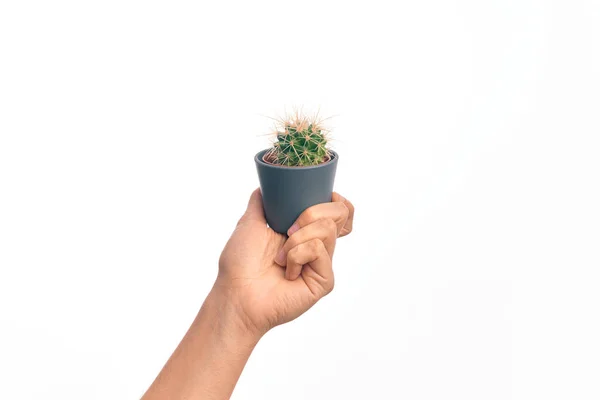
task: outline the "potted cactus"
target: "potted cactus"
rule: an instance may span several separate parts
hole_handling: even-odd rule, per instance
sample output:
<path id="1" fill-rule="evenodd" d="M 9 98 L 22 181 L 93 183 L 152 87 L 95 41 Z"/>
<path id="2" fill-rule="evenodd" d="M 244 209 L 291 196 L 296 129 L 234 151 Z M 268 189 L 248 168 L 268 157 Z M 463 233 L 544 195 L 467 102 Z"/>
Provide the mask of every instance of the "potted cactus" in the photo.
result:
<path id="1" fill-rule="evenodd" d="M 274 135 L 275 139 L 271 148 L 256 153 L 255 162 L 259 178 L 266 218 L 270 227 L 277 232 L 285 234 L 302 212 L 313 205 L 331 201 L 338 158 L 338 154 L 328 148 L 328 137 L 329 131 L 322 126 L 322 121 L 317 116 L 311 117 L 304 116 L 299 111 L 291 115 L 277 120 Z"/>

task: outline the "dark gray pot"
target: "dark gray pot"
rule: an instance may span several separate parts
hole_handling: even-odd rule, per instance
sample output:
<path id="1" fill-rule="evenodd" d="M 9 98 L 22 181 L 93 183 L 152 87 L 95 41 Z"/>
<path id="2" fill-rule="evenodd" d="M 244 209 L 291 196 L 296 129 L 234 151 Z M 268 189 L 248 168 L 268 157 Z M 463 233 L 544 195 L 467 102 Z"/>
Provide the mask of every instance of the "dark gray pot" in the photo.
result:
<path id="1" fill-rule="evenodd" d="M 275 165 L 265 162 L 262 156 L 269 150 L 262 150 L 255 157 L 255 161 L 259 178 L 266 218 L 270 227 L 277 232 L 285 234 L 290 227 L 304 210 L 314 205 L 331 201 L 337 165 L 339 156 L 331 150 L 332 157 L 330 161 L 319 165 L 306 167 L 291 167 Z"/>

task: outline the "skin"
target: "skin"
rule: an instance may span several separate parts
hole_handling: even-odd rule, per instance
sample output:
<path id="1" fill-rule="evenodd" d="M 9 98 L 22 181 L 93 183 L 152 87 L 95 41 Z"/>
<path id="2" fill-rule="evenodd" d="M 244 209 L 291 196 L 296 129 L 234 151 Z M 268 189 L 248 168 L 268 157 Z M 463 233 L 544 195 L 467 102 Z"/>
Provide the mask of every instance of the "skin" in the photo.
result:
<path id="1" fill-rule="evenodd" d="M 241 218 L 220 257 L 218 277 L 194 321 L 177 348 L 142 399 L 200 399 L 216 400 L 229 399 L 251 353 L 264 334 L 276 326 L 291 321 L 301 315 L 334 289 L 332 261 L 337 238 L 349 234 L 352 230 L 354 207 L 350 202 L 337 193 L 333 194 L 331 203 L 320 204 L 307 209 L 289 229 L 287 237 L 268 228 L 263 211 L 262 199 L 259 188 L 251 194 L 246 212 Z"/>

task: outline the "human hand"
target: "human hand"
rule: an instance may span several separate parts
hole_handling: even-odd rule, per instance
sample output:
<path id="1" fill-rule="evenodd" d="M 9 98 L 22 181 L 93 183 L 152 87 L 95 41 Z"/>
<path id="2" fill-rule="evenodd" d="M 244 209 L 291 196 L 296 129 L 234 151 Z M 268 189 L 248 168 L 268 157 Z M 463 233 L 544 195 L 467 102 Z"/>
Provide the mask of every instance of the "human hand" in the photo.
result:
<path id="1" fill-rule="evenodd" d="M 245 327 L 260 335 L 274 327 L 297 318 L 333 289 L 334 283 L 332 260 L 337 238 L 349 234 L 352 230 L 354 211 L 353 204 L 337 193 L 333 193 L 332 202 L 315 205 L 304 211 L 288 231 L 289 238 L 268 228 L 264 214 L 260 188 L 252 194 L 245 212 L 224 249 L 219 260 L 219 274 L 213 290 L 218 292 L 218 297 L 231 304 Z"/>
<path id="2" fill-rule="evenodd" d="M 295 319 L 333 289 L 332 258 L 337 238 L 351 233 L 354 213 L 353 205 L 335 192 L 332 197 L 333 202 L 316 205 L 304 211 L 288 232 L 289 238 L 268 228 L 263 211 L 262 196 L 258 188 L 251 196 L 246 212 L 239 221 L 219 260 L 219 273 L 214 286 L 188 331 L 143 398 L 147 399 L 182 398 L 229 399 L 237 381 L 254 347 L 263 334 L 275 326 Z"/>

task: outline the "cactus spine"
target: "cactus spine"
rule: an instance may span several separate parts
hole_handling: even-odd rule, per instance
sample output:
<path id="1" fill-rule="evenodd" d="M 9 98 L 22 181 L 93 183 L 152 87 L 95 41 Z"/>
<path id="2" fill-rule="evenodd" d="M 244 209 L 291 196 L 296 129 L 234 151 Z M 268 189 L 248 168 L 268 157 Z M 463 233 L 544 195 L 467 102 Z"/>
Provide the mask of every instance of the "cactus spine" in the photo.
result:
<path id="1" fill-rule="evenodd" d="M 322 127 L 322 120 L 318 120 L 317 117 L 310 118 L 302 116 L 297 111 L 293 116 L 279 120 L 275 131 L 276 139 L 272 147 L 264 158 L 274 164 L 286 166 L 309 166 L 321 164 L 329 160 L 330 154 L 327 148 L 328 140 L 328 131 Z"/>

